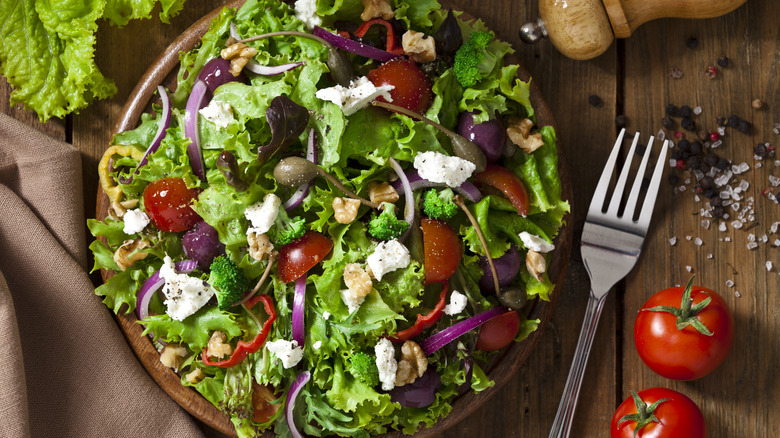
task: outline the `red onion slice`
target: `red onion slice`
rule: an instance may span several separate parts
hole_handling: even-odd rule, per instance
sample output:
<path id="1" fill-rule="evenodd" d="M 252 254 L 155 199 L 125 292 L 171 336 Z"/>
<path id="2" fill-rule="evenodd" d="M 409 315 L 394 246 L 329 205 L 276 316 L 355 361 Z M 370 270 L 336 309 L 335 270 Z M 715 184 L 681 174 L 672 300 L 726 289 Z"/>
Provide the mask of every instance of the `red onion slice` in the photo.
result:
<path id="1" fill-rule="evenodd" d="M 406 174 L 413 192 L 421 188 L 436 187 L 447 187 L 447 185 L 442 183 L 435 183 L 421 177 L 417 171 L 418 170 L 410 169 Z M 478 202 L 482 199 L 482 195 L 478 188 L 469 181 L 465 181 L 458 187 L 452 189 L 459 193 L 466 199 L 471 202 Z M 395 181 L 391 184 L 398 191 L 402 186 L 402 182 L 400 179 Z"/>
<path id="2" fill-rule="evenodd" d="M 314 26 L 312 34 L 321 38 L 336 47 L 352 53 L 382 62 L 386 62 L 401 56 L 357 42 L 333 33 L 318 26 Z"/>
<path id="3" fill-rule="evenodd" d="M 391 166 L 398 176 L 404 191 L 404 195 L 406 196 L 405 211 L 404 219 L 409 225 L 406 231 L 398 240 L 403 243 L 412 229 L 416 211 L 414 199 L 409 180 L 398 162 L 390 156 L 388 160 L 390 162 Z"/>
<path id="4" fill-rule="evenodd" d="M 157 89 L 161 99 L 162 107 L 157 131 L 150 145 L 145 152 L 139 164 L 132 175 L 128 178 L 121 181 L 124 184 L 130 184 L 133 179 L 133 175 L 138 174 L 140 168 L 147 164 L 149 155 L 157 151 L 169 127 L 172 116 L 172 110 L 169 97 L 164 87 L 158 85 Z"/>
<path id="5" fill-rule="evenodd" d="M 291 385 L 288 392 L 285 409 L 285 417 L 292 436 L 294 438 L 306 438 L 298 429 L 294 422 L 293 410 L 296 399 L 302 388 L 311 378 L 311 371 L 304 371 L 298 375 Z"/>
<path id="6" fill-rule="evenodd" d="M 481 313 L 451 326 L 439 332 L 432 335 L 423 341 L 420 346 L 426 355 L 430 355 L 439 349 L 453 341 L 464 334 L 480 326 L 491 319 L 509 311 L 505 308 L 501 306 L 497 306 L 487 311 Z"/>
<path id="7" fill-rule="evenodd" d="M 154 293 L 163 285 L 165 281 L 160 275 L 160 271 L 159 270 L 154 273 L 145 281 L 137 295 L 137 301 L 136 310 L 139 320 L 145 320 L 149 315 L 149 304 Z M 197 261 L 193 260 L 183 260 L 174 264 L 176 272 L 187 273 L 187 274 L 193 271 L 197 268 Z"/>
<path id="8" fill-rule="evenodd" d="M 310 189 L 314 182 L 313 180 L 299 186 L 290 198 L 284 202 L 283 206 L 288 212 L 300 206 L 308 194 Z M 316 132 L 313 128 L 310 129 L 307 144 L 307 153 L 306 158 L 314 164 L 318 163 L 316 143 Z"/>
<path id="9" fill-rule="evenodd" d="M 186 105 L 184 121 L 185 122 L 184 131 L 186 137 L 190 138 L 191 142 L 187 149 L 187 151 L 191 166 L 195 175 L 202 180 L 205 180 L 204 165 L 199 140 L 198 121 L 199 110 L 206 106 L 211 99 L 211 95 L 205 82 L 199 79 L 195 83 Z"/>
<path id="10" fill-rule="evenodd" d="M 307 275 L 308 274 L 304 274 L 297 279 L 296 278 L 292 315 L 291 319 L 292 331 L 292 339 L 297 342 L 300 347 L 304 347 L 305 333 L 304 313 Z"/>

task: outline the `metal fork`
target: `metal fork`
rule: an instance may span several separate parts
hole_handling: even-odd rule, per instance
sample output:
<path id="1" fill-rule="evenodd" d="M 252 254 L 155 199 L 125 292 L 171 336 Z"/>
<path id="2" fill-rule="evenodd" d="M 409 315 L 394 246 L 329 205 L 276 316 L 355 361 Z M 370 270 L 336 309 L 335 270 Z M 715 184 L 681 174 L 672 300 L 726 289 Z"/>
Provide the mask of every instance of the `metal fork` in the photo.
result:
<path id="1" fill-rule="evenodd" d="M 624 128 L 620 133 L 601 175 L 588 212 L 581 239 L 581 254 L 591 282 L 591 292 L 573 361 L 549 438 L 564 438 L 569 437 L 583 377 L 605 299 L 610 289 L 630 272 L 639 257 L 650 223 L 666 159 L 668 141 L 664 141 L 637 221 L 633 220 L 644 175 L 654 138 L 651 136 L 636 176 L 623 212 L 619 216 L 619 210 L 632 161 L 639 139 L 640 134 L 636 133 L 609 203 L 606 213 L 602 212 L 612 174 L 614 170 L 625 133 Z"/>

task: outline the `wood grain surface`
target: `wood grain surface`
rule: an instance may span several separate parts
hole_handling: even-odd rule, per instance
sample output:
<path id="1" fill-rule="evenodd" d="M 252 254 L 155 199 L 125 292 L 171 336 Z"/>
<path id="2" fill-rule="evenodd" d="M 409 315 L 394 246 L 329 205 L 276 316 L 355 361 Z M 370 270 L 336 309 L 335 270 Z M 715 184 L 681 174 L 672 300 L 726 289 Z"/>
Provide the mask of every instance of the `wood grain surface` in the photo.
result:
<path id="1" fill-rule="evenodd" d="M 780 176 L 780 170 L 771 160 L 756 169 L 751 150 L 757 142 L 780 143 L 780 137 L 772 132 L 773 124 L 780 121 L 780 2 L 752 0 L 727 16 L 704 20 L 665 19 L 644 24 L 628 40 L 618 40 L 602 55 L 590 61 L 573 61 L 561 56 L 547 40 L 535 46 L 521 46 L 517 34 L 520 25 L 538 14 L 536 1 L 504 0 L 452 0 L 455 6 L 483 19 L 502 38 L 518 46 L 517 55 L 543 93 L 557 120 L 558 134 L 566 148 L 574 189 L 574 213 L 570 218 L 575 230 L 575 243 L 561 295 L 551 321 L 525 364 L 490 401 L 441 437 L 547 437 L 573 356 L 590 285 L 577 250 L 576 239 L 607 153 L 616 136 L 615 115 L 627 115 L 629 131 L 640 131 L 644 140 L 659 130 L 667 103 L 703 107 L 695 122 L 708 130 L 715 130 L 714 116 L 735 114 L 754 123 L 752 133 L 746 135 L 729 128 L 718 153 L 738 163 L 747 162 L 752 169 L 740 177 L 751 183 L 747 195 L 755 197 L 756 226 L 749 231 L 702 229 L 697 213 L 704 204 L 696 202 L 690 188 L 677 194 L 665 182 L 644 252 L 636 269 L 609 294 L 586 373 L 572 437 L 607 437 L 611 415 L 630 390 L 662 385 L 685 393 L 701 407 L 709 427 L 709 438 L 774 437 L 780 426 L 780 417 L 772 413 L 780 408 L 780 393 L 774 375 L 780 356 L 780 314 L 778 310 L 780 249 L 770 246 L 780 235 L 768 233 L 771 223 L 780 220 L 780 206 L 761 196 L 770 175 Z M 633 341 L 633 320 L 640 305 L 655 291 L 685 282 L 695 272 L 698 283 L 720 292 L 734 311 L 737 325 L 735 347 L 726 362 L 711 374 L 695 382 L 676 382 L 656 376 L 639 359 Z M 173 39 L 218 2 L 188 0 L 183 13 L 166 26 L 155 19 L 131 23 L 122 29 L 101 25 L 97 40 L 97 62 L 104 74 L 116 80 L 120 92 L 111 100 L 99 102 L 75 116 L 41 125 L 28 111 L 7 107 L 8 85 L 0 87 L 1 110 L 56 137 L 70 141 L 82 152 L 86 217 L 93 215 L 97 190 L 97 165 L 121 108 L 146 68 Z M 723 55 L 728 56 L 731 64 L 710 81 L 703 70 Z M 751 250 L 747 249 L 748 234 L 768 235 L 769 241 Z M 588 95 L 599 95 L 604 103 L 597 107 L 588 106 Z M 767 103 L 762 111 L 750 107 L 754 97 Z M 685 73 L 679 80 L 668 76 L 673 67 Z M 685 41 L 697 37 L 699 47 L 689 50 Z M 207 436 L 220 437 L 221 433 L 204 426 Z M 770 273 L 764 268 L 767 260 L 775 265 Z M 697 236 L 703 240 L 701 247 L 692 243 Z M 679 239 L 675 247 L 668 244 L 671 237 Z M 670 133 L 680 129 L 679 118 Z M 732 288 L 725 286 L 728 279 L 736 284 Z"/>

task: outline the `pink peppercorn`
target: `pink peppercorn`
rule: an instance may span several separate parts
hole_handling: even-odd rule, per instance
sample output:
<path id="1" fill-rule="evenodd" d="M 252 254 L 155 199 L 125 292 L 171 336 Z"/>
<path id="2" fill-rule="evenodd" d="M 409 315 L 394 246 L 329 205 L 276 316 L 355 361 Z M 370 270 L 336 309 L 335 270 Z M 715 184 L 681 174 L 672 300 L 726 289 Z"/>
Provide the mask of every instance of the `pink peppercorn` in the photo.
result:
<path id="1" fill-rule="evenodd" d="M 712 131 L 709 135 L 710 140 L 713 142 L 718 141 L 720 138 L 720 136 L 718 132 Z"/>
<path id="2" fill-rule="evenodd" d="M 677 169 L 681 170 L 685 170 L 685 162 L 682 160 L 677 160 L 676 165 Z"/>
<path id="3" fill-rule="evenodd" d="M 682 132 L 678 131 L 675 131 L 674 133 L 674 137 L 678 139 L 684 138 Z"/>

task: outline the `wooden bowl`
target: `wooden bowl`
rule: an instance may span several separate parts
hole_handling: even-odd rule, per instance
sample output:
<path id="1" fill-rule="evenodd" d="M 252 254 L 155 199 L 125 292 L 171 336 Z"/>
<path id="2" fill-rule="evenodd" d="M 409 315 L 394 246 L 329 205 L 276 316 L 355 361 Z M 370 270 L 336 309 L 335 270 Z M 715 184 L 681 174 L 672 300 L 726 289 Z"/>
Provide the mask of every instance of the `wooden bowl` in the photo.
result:
<path id="1" fill-rule="evenodd" d="M 548 272 L 556 287 L 549 301 L 534 301 L 528 308 L 527 318 L 541 320 L 539 328 L 522 342 L 514 344 L 485 366 L 485 372 L 496 384 L 478 394 L 468 392 L 457 397 L 453 402 L 453 411 L 430 428 L 421 430 L 414 436 L 425 437 L 441 433 L 472 413 L 494 395 L 516 372 L 529 356 L 551 316 L 556 302 L 560 295 L 572 243 L 572 226 L 568 223 L 560 230 Z M 134 312 L 116 315 L 120 328 L 142 364 L 153 378 L 169 396 L 191 414 L 206 424 L 227 435 L 237 436 L 229 418 L 193 389 L 181 385 L 179 376 L 159 361 L 159 354 L 148 337 L 142 335 L 143 330 Z M 168 46 L 149 68 L 131 93 L 114 128 L 114 133 L 133 129 L 138 125 L 141 115 L 151 107 L 151 100 L 159 84 L 174 84 L 175 69 L 179 66 L 179 52 L 193 49 L 208 29 L 210 22 L 222 8 L 218 8 L 197 21 Z M 538 125 L 556 125 L 551 112 L 537 87 L 532 82 L 530 90 L 530 100 L 535 110 Z M 563 150 L 559 144 L 559 171 L 565 200 L 572 201 L 572 186 Z M 107 215 L 110 203 L 105 193 L 98 191 L 96 217 L 103 221 Z M 518 70 L 518 77 L 526 82 L 529 78 L 528 72 L 521 66 Z M 233 0 L 224 7 L 238 8 L 246 0 Z M 113 272 L 102 270 L 103 281 L 113 276 Z M 389 437 L 402 437 L 402 432 L 393 432 L 385 435 Z M 265 436 L 271 437 L 273 432 L 267 432 Z"/>

